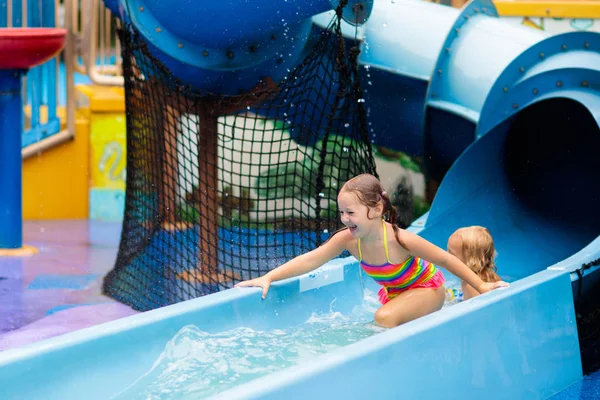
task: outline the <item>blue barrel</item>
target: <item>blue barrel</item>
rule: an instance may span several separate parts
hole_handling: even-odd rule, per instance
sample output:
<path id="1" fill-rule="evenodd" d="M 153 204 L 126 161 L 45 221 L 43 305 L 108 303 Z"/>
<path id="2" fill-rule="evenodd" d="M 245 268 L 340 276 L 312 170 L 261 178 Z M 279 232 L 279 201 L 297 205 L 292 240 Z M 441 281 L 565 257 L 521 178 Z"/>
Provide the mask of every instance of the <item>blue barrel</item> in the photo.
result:
<path id="1" fill-rule="evenodd" d="M 156 0 L 105 0 L 106 5 L 124 21 L 131 21 L 147 43 L 153 53 L 181 82 L 197 89 L 223 95 L 232 95 L 252 89 L 266 76 L 279 83 L 296 65 L 310 34 L 312 16 L 331 10 L 337 6 L 337 0 L 293 0 L 283 1 L 259 0 L 253 1 L 227 0 L 218 2 L 196 1 L 167 2 Z M 350 0 L 343 11 L 344 18 L 350 23 L 361 24 L 368 18 L 372 5 L 372 0 Z"/>

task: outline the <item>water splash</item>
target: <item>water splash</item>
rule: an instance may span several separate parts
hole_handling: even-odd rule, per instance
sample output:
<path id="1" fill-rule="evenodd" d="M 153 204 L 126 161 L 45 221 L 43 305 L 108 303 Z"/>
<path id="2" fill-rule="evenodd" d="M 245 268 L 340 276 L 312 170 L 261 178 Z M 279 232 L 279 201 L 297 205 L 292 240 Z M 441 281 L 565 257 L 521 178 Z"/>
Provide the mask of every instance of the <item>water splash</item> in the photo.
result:
<path id="1" fill-rule="evenodd" d="M 379 306 L 376 296 L 367 291 L 364 302 L 348 315 L 332 311 L 326 314 L 314 314 L 302 325 L 290 328 L 259 331 L 246 327 L 242 327 L 216 334 L 207 333 L 192 325 L 185 326 L 170 340 L 150 370 L 126 389 L 113 398 L 113 400 L 151 400 L 174 399 L 180 400 L 204 398 L 257 378 L 309 360 L 317 356 L 354 343 L 384 330 L 372 323 L 373 314 Z"/>

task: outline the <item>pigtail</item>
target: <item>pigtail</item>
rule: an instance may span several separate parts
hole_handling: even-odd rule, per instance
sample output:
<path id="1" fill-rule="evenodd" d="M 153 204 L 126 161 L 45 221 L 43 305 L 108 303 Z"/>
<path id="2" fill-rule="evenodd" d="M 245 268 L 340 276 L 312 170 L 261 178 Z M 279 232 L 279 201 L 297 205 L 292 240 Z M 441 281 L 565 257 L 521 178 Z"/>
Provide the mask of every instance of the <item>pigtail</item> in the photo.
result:
<path id="1" fill-rule="evenodd" d="M 384 190 L 381 195 L 384 207 L 384 212 L 383 210 L 384 217 L 387 216 L 387 221 L 391 224 L 393 229 L 394 235 L 397 241 L 405 250 L 410 251 L 400 236 L 400 229 L 396 223 L 398 216 L 396 207 L 392 204 L 391 200 L 388 195 Z"/>

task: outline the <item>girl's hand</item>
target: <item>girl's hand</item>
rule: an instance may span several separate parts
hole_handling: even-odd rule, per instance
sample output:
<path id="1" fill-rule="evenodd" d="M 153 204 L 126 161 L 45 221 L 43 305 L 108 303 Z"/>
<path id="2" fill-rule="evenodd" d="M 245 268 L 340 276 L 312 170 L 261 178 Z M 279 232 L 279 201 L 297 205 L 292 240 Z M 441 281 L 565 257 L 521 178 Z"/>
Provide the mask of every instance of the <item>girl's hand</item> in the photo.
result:
<path id="1" fill-rule="evenodd" d="M 266 274 L 264 276 L 250 280 L 244 281 L 234 285 L 234 288 L 243 287 L 260 287 L 263 289 L 262 294 L 262 299 L 266 299 L 265 298 L 272 282 L 272 281 Z"/>
<path id="2" fill-rule="evenodd" d="M 498 288 L 507 287 L 510 285 L 506 282 L 502 281 L 497 281 L 499 282 L 488 283 L 490 282 L 484 282 L 480 287 L 478 291 L 482 294 Z"/>

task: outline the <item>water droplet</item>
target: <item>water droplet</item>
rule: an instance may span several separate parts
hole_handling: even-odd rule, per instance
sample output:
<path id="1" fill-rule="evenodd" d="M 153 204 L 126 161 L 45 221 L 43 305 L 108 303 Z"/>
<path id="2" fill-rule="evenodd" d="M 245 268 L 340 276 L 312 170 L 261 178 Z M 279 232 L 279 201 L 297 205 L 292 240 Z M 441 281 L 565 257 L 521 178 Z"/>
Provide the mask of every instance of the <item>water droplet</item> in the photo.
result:
<path id="1" fill-rule="evenodd" d="M 322 193 L 319 193 L 319 197 L 324 198 L 325 194 L 324 196 L 324 193 L 320 192 Z"/>
<path id="2" fill-rule="evenodd" d="M 245 107 L 248 109 L 246 110 L 250 110 L 250 106 Z"/>
<path id="3" fill-rule="evenodd" d="M 372 85 L 372 82 L 370 81 L 368 81 L 368 85 Z"/>
<path id="4" fill-rule="evenodd" d="M 345 123 L 344 126 L 345 127 L 347 128 L 351 125 L 349 123 Z"/>
<path id="5" fill-rule="evenodd" d="M 364 103 L 365 101 L 365 99 L 363 98 L 361 98 L 356 101 L 359 103 Z"/>
<path id="6" fill-rule="evenodd" d="M 324 229 L 323 232 L 324 233 L 328 233 L 328 229 Z"/>

